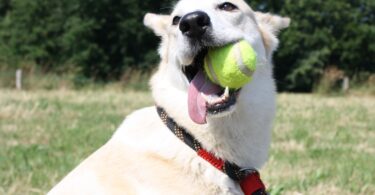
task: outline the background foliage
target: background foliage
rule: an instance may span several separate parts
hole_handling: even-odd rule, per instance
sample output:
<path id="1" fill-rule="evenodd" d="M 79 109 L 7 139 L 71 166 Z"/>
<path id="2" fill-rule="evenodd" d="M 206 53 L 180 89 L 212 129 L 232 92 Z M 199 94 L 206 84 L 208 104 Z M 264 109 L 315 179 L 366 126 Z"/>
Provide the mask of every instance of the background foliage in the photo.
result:
<path id="1" fill-rule="evenodd" d="M 142 25 L 142 18 L 146 12 L 167 13 L 171 10 L 174 1 L 168 0 L 153 1 L 149 0 L 138 1 L 134 0 L 66 0 L 62 1 L 56 0 L 0 0 L 0 66 L 14 67 L 25 66 L 25 62 L 35 63 L 37 67 L 44 71 L 55 72 L 73 72 L 77 77 L 90 78 L 96 80 L 107 81 L 119 79 L 125 71 L 131 68 L 135 68 L 147 71 L 154 67 L 158 60 L 156 49 L 159 40 Z M 293 21 L 290 28 L 282 33 L 280 49 L 275 55 L 275 72 L 280 90 L 303 91 L 311 91 L 321 78 L 325 69 L 332 66 L 344 71 L 346 75 L 354 78 L 360 75 L 373 74 L 375 70 L 375 25 L 375 2 L 370 0 L 347 0 L 343 1 L 327 0 L 317 0 L 313 1 L 303 0 L 296 1 L 288 0 L 254 0 L 249 2 L 255 10 L 267 11 L 291 17 Z"/>

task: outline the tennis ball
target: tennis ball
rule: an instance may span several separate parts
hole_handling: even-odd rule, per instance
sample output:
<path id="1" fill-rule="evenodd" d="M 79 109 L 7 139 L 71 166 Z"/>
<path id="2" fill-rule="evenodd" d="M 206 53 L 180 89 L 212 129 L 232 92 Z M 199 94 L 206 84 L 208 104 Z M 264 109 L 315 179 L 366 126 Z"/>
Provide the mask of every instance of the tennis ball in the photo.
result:
<path id="1" fill-rule="evenodd" d="M 222 87 L 228 87 L 232 89 L 239 89 L 252 80 L 252 76 L 256 68 L 257 57 L 255 52 L 251 45 L 247 41 L 243 40 L 236 43 L 230 44 L 222 47 L 209 49 L 208 53 L 204 60 L 204 67 L 206 74 L 210 80 L 214 83 L 219 85 Z"/>

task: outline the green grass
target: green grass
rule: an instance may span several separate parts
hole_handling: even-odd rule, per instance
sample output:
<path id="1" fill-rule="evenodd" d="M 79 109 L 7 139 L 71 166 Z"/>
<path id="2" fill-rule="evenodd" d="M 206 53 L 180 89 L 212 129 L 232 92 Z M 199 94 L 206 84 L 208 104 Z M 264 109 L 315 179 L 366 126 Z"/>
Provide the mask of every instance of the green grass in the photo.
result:
<path id="1" fill-rule="evenodd" d="M 270 160 L 266 167 L 264 176 L 269 184 L 274 188 L 281 189 L 282 194 L 296 194 L 300 193 L 307 194 L 375 194 L 375 99 L 371 97 L 325 97 L 309 95 L 285 95 L 280 95 L 277 119 L 274 131 L 273 145 Z"/>
<path id="2" fill-rule="evenodd" d="M 0 194 L 43 194 L 48 190 L 82 160 L 108 140 L 127 114 L 138 108 L 154 104 L 148 92 L 130 90 L 126 91 L 109 89 L 83 90 L 79 91 L 69 90 L 31 91 L 22 92 L 10 90 L 0 90 Z M 274 194 L 375 194 L 375 99 L 371 97 L 326 97 L 311 95 L 301 95 L 283 94 L 279 96 L 279 101 L 277 120 L 275 124 L 272 149 L 269 162 L 262 171 L 262 176 Z"/>

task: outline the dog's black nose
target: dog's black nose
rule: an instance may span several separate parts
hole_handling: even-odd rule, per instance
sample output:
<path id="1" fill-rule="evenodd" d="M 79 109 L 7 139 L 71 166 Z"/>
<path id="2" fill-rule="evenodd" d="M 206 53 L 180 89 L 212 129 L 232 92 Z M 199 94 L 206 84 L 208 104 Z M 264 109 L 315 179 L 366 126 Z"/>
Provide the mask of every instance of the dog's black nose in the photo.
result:
<path id="1" fill-rule="evenodd" d="M 207 29 L 211 24 L 211 22 L 209 16 L 204 12 L 200 11 L 196 11 L 186 15 L 181 19 L 180 23 L 179 28 L 183 34 L 191 38 L 199 38 L 205 33 Z"/>

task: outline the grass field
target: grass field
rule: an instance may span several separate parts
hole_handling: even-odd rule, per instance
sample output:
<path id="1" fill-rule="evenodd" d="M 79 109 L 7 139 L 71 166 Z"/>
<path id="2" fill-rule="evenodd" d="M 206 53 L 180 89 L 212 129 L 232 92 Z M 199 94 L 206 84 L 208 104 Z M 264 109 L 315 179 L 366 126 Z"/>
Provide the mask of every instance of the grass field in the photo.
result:
<path id="1" fill-rule="evenodd" d="M 79 91 L 65 90 L 23 92 L 8 90 L 0 90 L 0 194 L 43 194 L 49 189 L 82 160 L 109 139 L 111 135 L 127 114 L 133 110 L 153 103 L 148 92 L 105 90 Z M 272 190 L 272 194 L 337 194 L 341 195 L 350 194 L 375 194 L 375 97 L 325 97 L 313 95 L 303 95 L 281 94 L 278 99 L 278 113 L 274 131 L 273 143 L 270 159 L 262 174 L 265 181 Z"/>

